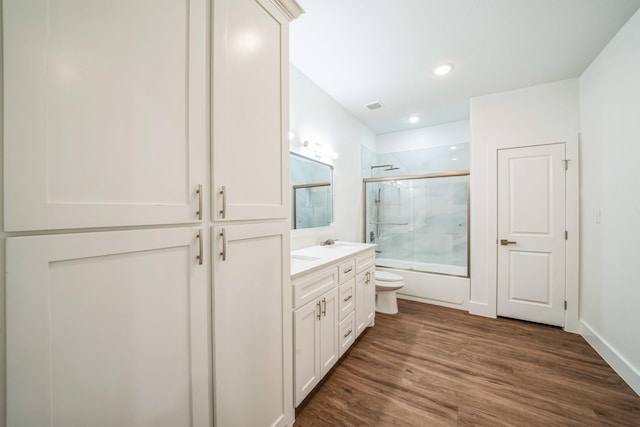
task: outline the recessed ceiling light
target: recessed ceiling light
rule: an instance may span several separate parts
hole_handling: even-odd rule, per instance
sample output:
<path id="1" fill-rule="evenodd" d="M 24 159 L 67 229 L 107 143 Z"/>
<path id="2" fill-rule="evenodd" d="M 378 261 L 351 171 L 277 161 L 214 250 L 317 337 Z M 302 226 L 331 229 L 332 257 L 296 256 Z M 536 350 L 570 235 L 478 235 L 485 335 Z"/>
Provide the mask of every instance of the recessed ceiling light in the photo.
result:
<path id="1" fill-rule="evenodd" d="M 450 149 L 452 150 L 456 150 L 457 147 L 455 146 L 451 146 Z"/>
<path id="2" fill-rule="evenodd" d="M 409 118 L 409 122 L 413 124 L 414 124 L 420 121 L 420 117 L 416 116 L 412 116 Z"/>
<path id="3" fill-rule="evenodd" d="M 439 76 L 443 76 L 451 72 L 453 68 L 453 64 L 443 64 L 443 65 L 436 67 L 433 71 L 433 73 Z"/>
<path id="4" fill-rule="evenodd" d="M 456 161 L 458 159 L 454 157 L 455 158 L 450 159 L 453 161 Z"/>

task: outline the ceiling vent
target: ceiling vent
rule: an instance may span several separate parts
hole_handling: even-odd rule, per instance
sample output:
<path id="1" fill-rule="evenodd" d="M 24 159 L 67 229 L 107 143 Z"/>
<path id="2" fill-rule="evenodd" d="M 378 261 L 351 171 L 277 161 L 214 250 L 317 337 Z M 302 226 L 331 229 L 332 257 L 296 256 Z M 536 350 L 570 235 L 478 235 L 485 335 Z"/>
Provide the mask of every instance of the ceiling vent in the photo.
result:
<path id="1" fill-rule="evenodd" d="M 380 101 L 376 101 L 365 105 L 367 109 L 372 110 L 374 110 L 382 108 L 382 103 L 381 105 Z"/>

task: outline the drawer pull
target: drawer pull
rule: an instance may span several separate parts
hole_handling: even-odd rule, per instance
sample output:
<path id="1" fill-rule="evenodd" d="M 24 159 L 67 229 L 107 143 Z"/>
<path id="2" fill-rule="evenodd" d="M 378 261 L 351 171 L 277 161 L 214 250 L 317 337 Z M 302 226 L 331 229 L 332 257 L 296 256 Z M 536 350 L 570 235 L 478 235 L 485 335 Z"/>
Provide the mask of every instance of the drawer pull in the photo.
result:
<path id="1" fill-rule="evenodd" d="M 343 338 L 347 338 L 350 334 L 351 336 L 352 331 L 353 330 L 349 330 L 346 334 L 343 335 Z"/>
<path id="2" fill-rule="evenodd" d="M 352 297 L 352 295 L 350 295 L 342 301 L 346 302 L 349 301 Z"/>
<path id="3" fill-rule="evenodd" d="M 348 269 L 343 270 L 343 271 L 345 274 L 351 272 L 353 269 L 353 267 L 349 267 Z"/>

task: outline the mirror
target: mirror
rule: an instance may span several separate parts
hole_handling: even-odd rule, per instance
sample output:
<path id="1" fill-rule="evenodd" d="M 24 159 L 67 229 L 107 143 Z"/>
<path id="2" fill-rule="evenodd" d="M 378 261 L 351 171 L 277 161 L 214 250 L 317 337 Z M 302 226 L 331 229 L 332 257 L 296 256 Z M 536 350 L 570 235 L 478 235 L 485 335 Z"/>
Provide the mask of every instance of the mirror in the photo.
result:
<path id="1" fill-rule="evenodd" d="M 328 226 L 333 223 L 333 190 L 332 186 L 333 172 L 332 166 L 291 153 L 290 159 L 291 183 L 292 229 L 299 229 Z"/>

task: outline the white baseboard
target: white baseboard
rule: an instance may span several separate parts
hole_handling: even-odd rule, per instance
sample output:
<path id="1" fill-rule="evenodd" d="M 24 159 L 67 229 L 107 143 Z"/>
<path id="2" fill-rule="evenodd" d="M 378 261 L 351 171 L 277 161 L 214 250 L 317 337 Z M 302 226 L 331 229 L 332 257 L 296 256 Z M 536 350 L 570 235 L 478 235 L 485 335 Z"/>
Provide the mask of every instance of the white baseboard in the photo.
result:
<path id="1" fill-rule="evenodd" d="M 495 307 L 491 307 L 485 303 L 480 303 L 469 301 L 469 313 L 475 315 L 492 318 L 496 318 L 497 316 L 495 311 Z"/>
<path id="2" fill-rule="evenodd" d="M 636 394 L 640 395 L 640 372 L 636 369 L 622 356 L 605 340 L 598 334 L 586 323 L 582 320 L 580 323 L 581 334 L 584 338 L 594 349 L 633 390 Z"/>

